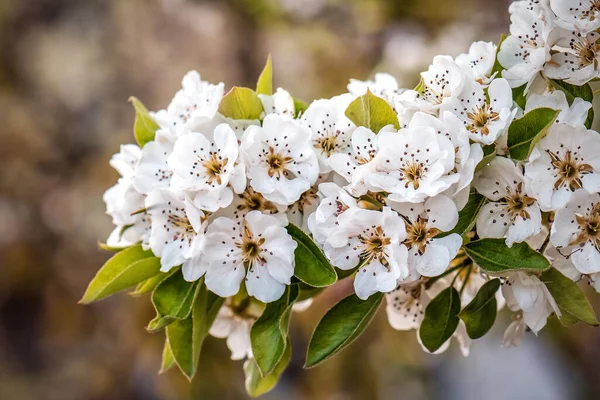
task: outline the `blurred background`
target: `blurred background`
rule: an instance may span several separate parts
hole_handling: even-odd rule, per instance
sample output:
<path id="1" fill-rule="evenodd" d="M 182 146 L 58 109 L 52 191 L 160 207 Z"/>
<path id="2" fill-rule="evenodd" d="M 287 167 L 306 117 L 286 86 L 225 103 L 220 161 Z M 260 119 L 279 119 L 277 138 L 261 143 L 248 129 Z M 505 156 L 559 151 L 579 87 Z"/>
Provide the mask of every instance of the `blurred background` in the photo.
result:
<path id="1" fill-rule="evenodd" d="M 121 143 L 132 142 L 133 110 L 126 99 L 133 94 L 154 110 L 166 107 L 186 71 L 196 69 L 209 81 L 253 87 L 269 51 L 273 55 L 275 84 L 289 90 L 295 96 L 308 100 L 343 93 L 349 77 L 367 79 L 376 71 L 393 73 L 404 87 L 413 87 L 434 55 L 466 52 L 472 40 L 496 40 L 509 29 L 508 0 L 76 0 L 1 0 L 0 5 L 0 400 L 70 399 L 245 399 L 242 363 L 231 361 L 224 341 L 209 338 L 203 350 L 198 376 L 190 385 L 175 369 L 158 376 L 163 334 L 149 335 L 143 328 L 154 315 L 149 299 L 120 295 L 91 306 L 76 305 L 91 277 L 110 255 L 96 248 L 112 229 L 100 196 L 118 178 L 107 162 Z M 264 398 L 273 399 L 583 399 L 600 397 L 600 330 L 579 326 L 564 330 L 553 320 L 537 339 L 529 333 L 520 349 L 500 348 L 501 335 L 509 320 L 500 318 L 491 334 L 473 344 L 470 358 L 463 359 L 455 345 L 440 357 L 423 354 L 413 332 L 397 332 L 389 327 L 382 309 L 369 330 L 351 347 L 322 366 L 305 372 L 302 368 L 307 341 L 319 317 L 347 289 L 341 285 L 319 296 L 310 312 L 295 315 L 291 330 L 294 341 L 294 359 L 277 388 Z"/>

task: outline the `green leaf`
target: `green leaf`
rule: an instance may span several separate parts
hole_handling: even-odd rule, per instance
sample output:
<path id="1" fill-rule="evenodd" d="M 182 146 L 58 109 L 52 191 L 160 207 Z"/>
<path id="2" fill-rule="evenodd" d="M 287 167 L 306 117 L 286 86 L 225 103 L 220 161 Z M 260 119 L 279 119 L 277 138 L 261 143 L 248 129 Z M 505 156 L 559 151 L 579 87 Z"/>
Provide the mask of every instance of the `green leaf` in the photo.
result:
<path id="1" fill-rule="evenodd" d="M 503 69 L 504 71 L 504 68 L 500 63 L 498 59 L 498 54 L 500 50 L 502 44 L 506 38 L 505 34 L 501 34 L 501 37 L 498 43 L 496 53 L 496 57 L 495 61 L 491 74 L 492 76 L 495 72 L 497 78 L 501 77 L 500 74 Z"/>
<path id="2" fill-rule="evenodd" d="M 471 339 L 476 339 L 485 335 L 491 328 L 495 322 L 497 310 L 497 303 L 495 295 L 500 286 L 500 279 L 492 279 L 481 286 L 475 297 L 458 315 L 465 323 L 467 333 Z"/>
<path id="3" fill-rule="evenodd" d="M 483 153 L 483 157 L 482 159 L 477 165 L 475 169 L 475 173 L 479 171 L 489 164 L 496 156 L 497 152 L 496 146 L 493 144 L 489 145 L 482 146 Z"/>
<path id="4" fill-rule="evenodd" d="M 262 314 L 252 326 L 250 334 L 253 354 L 257 364 L 263 376 L 270 374 L 275 368 L 282 358 L 285 351 L 292 306 L 298 296 L 298 289 L 297 285 L 287 286 L 286 290 L 281 298 L 273 302 L 267 304 Z"/>
<path id="5" fill-rule="evenodd" d="M 98 241 L 97 243 L 99 248 L 106 251 L 111 252 L 117 252 L 121 251 L 126 247 L 116 247 L 110 246 L 105 243 L 101 242 Z"/>
<path id="6" fill-rule="evenodd" d="M 425 84 L 423 79 L 422 76 L 418 84 L 414 89 L 414 91 L 415 91 L 422 94 L 424 92 L 425 88 Z"/>
<path id="7" fill-rule="evenodd" d="M 548 108 L 537 108 L 532 110 L 520 118 L 513 121 L 509 127 L 508 132 L 507 143 L 510 156 L 513 160 L 522 161 L 526 160 L 536 144 L 545 134 L 547 130 L 555 121 L 559 113 L 559 111 Z"/>
<path id="8" fill-rule="evenodd" d="M 378 292 L 372 295 L 366 300 L 361 300 L 355 293 L 343 299 L 331 308 L 324 316 L 318 324 L 314 331 L 309 344 L 305 368 L 311 368 L 318 365 L 344 349 L 360 336 L 364 331 L 374 316 L 383 298 L 383 293 Z"/>
<path id="9" fill-rule="evenodd" d="M 273 95 L 272 74 L 272 62 L 271 55 L 269 54 L 265 65 L 257 81 L 256 94 Z"/>
<path id="10" fill-rule="evenodd" d="M 164 280 L 177 270 L 174 269 L 168 273 L 160 273 L 138 284 L 133 291 L 129 292 L 130 295 L 135 296 L 139 296 L 145 294 L 150 293 Z"/>
<path id="11" fill-rule="evenodd" d="M 453 287 L 448 287 L 437 295 L 426 307 L 423 321 L 419 330 L 419 335 L 422 343 L 432 353 L 439 349 L 452 335 L 458 326 L 459 320 L 458 315 L 460 311 L 460 297 L 458 291 Z"/>
<path id="12" fill-rule="evenodd" d="M 294 100 L 295 114 L 296 118 L 300 116 L 301 114 L 305 112 L 309 105 L 308 103 L 300 99 L 294 97 L 293 100 Z"/>
<path id="13" fill-rule="evenodd" d="M 581 321 L 589 325 L 597 326 L 598 324 L 594 311 L 588 300 L 577 284 L 564 275 L 555 268 L 551 268 L 542 273 L 541 279 L 556 302 L 562 315 L 559 318 L 562 323 L 568 326 L 573 324 L 574 320 Z"/>
<path id="14" fill-rule="evenodd" d="M 580 98 L 593 104 L 594 94 L 592 89 L 589 83 L 579 86 L 571 85 L 564 81 L 556 80 L 550 80 L 550 81 L 556 89 L 560 90 L 565 93 L 568 104 L 571 106 L 575 98 Z M 594 112 L 593 107 L 588 111 L 588 116 L 585 122 L 585 125 L 589 130 L 594 120 Z"/>
<path id="15" fill-rule="evenodd" d="M 162 355 L 161 367 L 159 371 L 159 374 L 161 374 L 172 368 L 172 367 L 176 365 L 174 357 L 169 344 L 168 337 L 167 339 L 166 337 Z"/>
<path id="16" fill-rule="evenodd" d="M 526 97 L 524 93 L 526 86 L 526 84 L 523 85 L 519 87 L 515 88 L 512 89 L 513 102 L 514 101 L 521 109 L 525 110 L 526 101 Z"/>
<path id="17" fill-rule="evenodd" d="M 157 286 L 152 295 L 152 302 L 158 314 L 176 319 L 185 319 L 191 314 L 194 299 L 198 291 L 198 282 L 187 282 L 183 277 L 183 273 L 179 272 L 170 276 Z M 201 279 L 200 286 L 203 280 Z"/>
<path id="18" fill-rule="evenodd" d="M 187 319 L 181 320 L 176 320 L 166 327 L 166 331 L 167 337 L 175 362 L 187 378 L 191 380 L 196 373 L 201 347 L 215 318 L 224 300 L 206 289 L 205 285 L 201 283 L 201 288 L 194 302 L 191 315 Z"/>
<path id="19" fill-rule="evenodd" d="M 439 234 L 438 237 L 443 237 L 455 233 L 459 234 L 463 237 L 469 233 L 475 224 L 478 216 L 483 206 L 487 203 L 487 199 L 483 196 L 473 191 L 469 196 L 468 202 L 465 206 L 459 213 L 459 218 L 457 224 L 451 231 Z"/>
<path id="20" fill-rule="evenodd" d="M 345 115 L 358 126 L 363 126 L 369 128 L 376 134 L 385 126 L 392 124 L 395 129 L 399 129 L 398 117 L 392 108 L 384 99 L 374 95 L 367 89 L 366 94 L 358 97 L 352 101 L 346 110 Z"/>
<path id="21" fill-rule="evenodd" d="M 155 136 L 156 131 L 160 128 L 154 119 L 150 116 L 149 112 L 142 102 L 133 96 L 128 99 L 133 105 L 136 113 L 134 123 L 134 136 L 139 146 L 142 147 L 147 143 L 153 141 Z"/>
<path id="22" fill-rule="evenodd" d="M 242 87 L 233 87 L 221 100 L 218 111 L 224 116 L 237 120 L 255 120 L 260 119 L 263 109 L 262 103 L 256 92 L 248 88 Z"/>
<path id="23" fill-rule="evenodd" d="M 550 264 L 546 258 L 534 250 L 526 243 L 515 243 L 509 248 L 505 243 L 505 239 L 488 239 L 474 241 L 464 245 L 464 249 L 468 256 L 484 271 L 491 274 L 496 274 L 506 272 L 522 271 L 541 272 L 549 268 Z"/>
<path id="24" fill-rule="evenodd" d="M 336 272 L 323 253 L 309 236 L 298 227 L 290 223 L 286 228 L 288 232 L 298 244 L 294 254 L 295 260 L 295 264 L 294 275 L 301 281 L 313 287 L 324 287 L 329 286 L 337 281 L 337 277 Z"/>
<path id="25" fill-rule="evenodd" d="M 160 273 L 160 259 L 153 256 L 153 252 L 143 250 L 141 244 L 138 244 L 123 250 L 119 252 L 107 261 L 97 273 L 90 283 L 83 297 L 79 302 L 83 304 L 87 304 L 102 299 L 122 290 L 132 287 L 143 281 Z"/>
<path id="26" fill-rule="evenodd" d="M 148 324 L 145 329 L 150 333 L 155 333 L 162 330 L 177 320 L 177 319 L 171 317 L 167 317 L 157 314 Z"/>
<path id="27" fill-rule="evenodd" d="M 259 367 L 254 359 L 250 359 L 246 360 L 243 366 L 246 378 L 245 381 L 246 392 L 252 397 L 257 397 L 270 391 L 276 385 L 291 359 L 292 353 L 292 348 L 289 336 L 287 339 L 287 344 L 283 355 L 271 373 L 262 377 Z"/>

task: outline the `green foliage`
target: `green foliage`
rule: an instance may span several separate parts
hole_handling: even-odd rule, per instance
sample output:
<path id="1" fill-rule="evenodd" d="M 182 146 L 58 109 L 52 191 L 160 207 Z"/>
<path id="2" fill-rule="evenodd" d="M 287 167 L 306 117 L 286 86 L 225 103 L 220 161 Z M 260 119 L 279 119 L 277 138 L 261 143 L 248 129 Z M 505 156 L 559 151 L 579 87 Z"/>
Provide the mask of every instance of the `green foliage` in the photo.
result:
<path id="1" fill-rule="evenodd" d="M 146 107 L 136 98 L 132 96 L 128 99 L 133 105 L 135 110 L 134 131 L 134 136 L 139 146 L 142 147 L 147 143 L 154 140 L 155 134 L 159 127 L 155 120 L 151 117 Z"/>
<path id="2" fill-rule="evenodd" d="M 448 287 L 438 294 L 428 305 L 425 310 L 424 318 L 419 329 L 419 335 L 422 343 L 432 353 L 439 349 L 452 335 L 458 326 L 459 320 L 458 315 L 460 311 L 460 297 L 458 291 L 453 287 Z"/>
<path id="3" fill-rule="evenodd" d="M 174 357 L 169 344 L 168 337 L 167 339 L 166 337 L 165 342 L 163 349 L 161 364 L 161 367 L 159 371 L 159 375 L 167 371 L 176 365 Z"/>
<path id="4" fill-rule="evenodd" d="M 383 98 L 373 95 L 368 88 L 366 93 L 352 101 L 346 110 L 345 115 L 354 123 L 358 126 L 363 126 L 368 128 L 377 134 L 384 126 L 393 125 L 395 129 L 399 129 L 399 123 L 397 115 L 389 104 Z"/>
<path id="5" fill-rule="evenodd" d="M 509 127 L 507 141 L 508 148 L 511 158 L 518 161 L 525 161 L 533 149 L 535 145 L 545 134 L 548 129 L 555 121 L 559 113 L 559 111 L 548 108 L 536 108 L 527 113 L 521 118 L 514 120 Z"/>
<path id="6" fill-rule="evenodd" d="M 505 243 L 505 239 L 492 239 L 488 238 L 471 242 L 465 245 L 464 249 L 468 256 L 484 271 L 491 274 L 497 274 L 505 272 L 525 271 L 538 272 L 544 271 L 550 267 L 548 260 L 542 255 L 533 249 L 526 243 L 515 243 L 509 248 Z"/>
<path id="7" fill-rule="evenodd" d="M 187 378 L 191 380 L 196 373 L 201 347 L 215 318 L 224 300 L 206 289 L 204 284 L 200 282 L 199 292 L 195 299 L 192 309 L 191 315 L 182 320 L 176 320 L 167 326 L 166 331 L 168 342 L 175 362 Z"/>
<path id="8" fill-rule="evenodd" d="M 496 77 L 501 77 L 501 71 L 505 69 L 504 68 L 500 63 L 498 59 L 498 54 L 501 48 L 502 43 L 503 43 L 506 38 L 507 37 L 503 34 L 502 34 L 497 46 L 496 55 L 496 59 L 494 65 L 492 69 L 492 76 L 495 72 L 496 73 Z"/>
<path id="9" fill-rule="evenodd" d="M 125 249 L 119 252 L 107 261 L 97 273 L 90 283 L 80 303 L 87 304 L 102 299 L 122 290 L 130 288 L 160 273 L 160 259 L 154 256 L 152 252 L 143 250 L 141 244 L 138 244 Z"/>
<path id="10" fill-rule="evenodd" d="M 256 92 L 248 88 L 242 87 L 233 87 L 221 100 L 218 111 L 224 116 L 237 120 L 259 120 L 263 111 L 263 106 Z"/>
<path id="11" fill-rule="evenodd" d="M 580 98 L 593 104 L 594 94 L 592 89 L 589 83 L 579 86 L 571 85 L 564 81 L 556 80 L 549 80 L 555 88 L 564 92 L 569 105 L 573 105 L 572 104 L 575 98 Z M 592 107 L 588 112 L 588 116 L 585 122 L 585 125 L 589 130 L 594 120 L 594 111 Z"/>
<path id="12" fill-rule="evenodd" d="M 292 307 L 298 296 L 298 289 L 297 285 L 292 285 L 287 287 L 285 292 L 281 298 L 273 302 L 267 304 L 262 314 L 252 326 L 250 334 L 252 349 L 256 363 L 261 372 L 262 376 L 270 374 L 275 368 L 284 355 L 287 343 L 287 337 Z"/>
<path id="13" fill-rule="evenodd" d="M 271 55 L 269 54 L 265 65 L 258 79 L 256 89 L 256 94 L 273 95 L 272 74 L 272 62 Z"/>
<path id="14" fill-rule="evenodd" d="M 521 109 L 525 110 L 526 101 L 526 97 L 524 92 L 526 87 L 526 84 L 523 85 L 519 87 L 515 88 L 512 89 L 513 102 L 514 101 Z"/>
<path id="15" fill-rule="evenodd" d="M 286 228 L 288 232 L 297 243 L 298 245 L 295 251 L 295 267 L 294 272 L 296 277 L 304 283 L 313 287 L 325 287 L 337 282 L 337 277 L 336 272 L 327 259 L 311 238 L 295 225 L 290 223 Z"/>
<path id="16" fill-rule="evenodd" d="M 482 146 L 483 153 L 483 157 L 481 161 L 478 163 L 475 169 L 475 172 L 477 172 L 484 168 L 486 166 L 496 157 L 497 151 L 495 144 L 492 144 L 488 145 Z"/>
<path id="17" fill-rule="evenodd" d="M 578 321 L 581 321 L 589 325 L 597 326 L 598 324 L 595 313 L 588 300 L 577 284 L 553 267 L 542 273 L 540 278 L 554 299 L 561 313 L 560 320 L 563 325 L 568 326 L 572 325 Z"/>
<path id="18" fill-rule="evenodd" d="M 181 272 L 177 272 L 162 281 L 155 289 L 152 294 L 152 302 L 155 308 L 157 315 L 148 325 L 146 329 L 152 333 L 156 332 L 164 328 L 176 320 L 188 318 L 192 312 L 192 308 L 195 297 L 198 294 L 204 280 L 197 282 L 189 282 L 185 281 Z"/>
<path id="19" fill-rule="evenodd" d="M 471 339 L 476 339 L 485 335 L 491 328 L 495 322 L 497 310 L 497 303 L 495 295 L 500 286 L 500 279 L 492 279 L 484 284 L 479 290 L 475 297 L 458 315 L 461 320 L 465 323 L 467 333 Z"/>
<path id="20" fill-rule="evenodd" d="M 130 295 L 135 296 L 139 296 L 145 294 L 150 293 L 164 280 L 175 272 L 176 272 L 176 268 L 167 273 L 160 273 L 138 284 L 133 291 L 129 292 Z"/>
<path id="21" fill-rule="evenodd" d="M 308 103 L 298 98 L 293 97 L 294 102 L 295 112 L 295 116 L 298 117 L 303 113 L 305 112 L 309 105 Z"/>
<path id="22" fill-rule="evenodd" d="M 243 367 L 246 378 L 245 381 L 246 392 L 252 397 L 257 397 L 270 391 L 277 383 L 282 374 L 291 360 L 292 352 L 291 340 L 288 336 L 286 346 L 283 355 L 271 373 L 263 376 L 255 360 L 251 359 L 246 360 Z"/>
<path id="23" fill-rule="evenodd" d="M 310 368 L 318 365 L 344 349 L 360 336 L 364 331 L 374 316 L 383 298 L 383 293 L 375 293 L 366 300 L 362 300 L 353 294 L 345 298 L 332 307 L 324 316 L 318 324 L 314 331 L 309 344 L 305 368 Z"/>
<path id="24" fill-rule="evenodd" d="M 453 233 L 457 233 L 463 237 L 469 233 L 475 224 L 480 211 L 487 202 L 487 199 L 483 196 L 475 192 L 472 192 L 469 197 L 468 201 L 464 208 L 459 213 L 459 218 L 457 224 L 451 231 L 439 234 L 438 237 L 443 237 Z"/>

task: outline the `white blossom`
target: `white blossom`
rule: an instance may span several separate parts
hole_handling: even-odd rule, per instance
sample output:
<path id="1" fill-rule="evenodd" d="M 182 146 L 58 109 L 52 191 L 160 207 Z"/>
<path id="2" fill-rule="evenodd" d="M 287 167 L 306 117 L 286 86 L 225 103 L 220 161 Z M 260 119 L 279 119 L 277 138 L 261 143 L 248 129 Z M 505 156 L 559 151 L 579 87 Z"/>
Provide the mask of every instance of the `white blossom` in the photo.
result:
<path id="1" fill-rule="evenodd" d="M 393 76 L 385 73 L 377 73 L 373 80 L 362 81 L 354 79 L 350 79 L 350 82 L 347 87 L 349 93 L 355 96 L 360 96 L 365 94 L 369 90 L 375 95 L 380 97 L 387 101 L 394 108 L 394 100 L 397 95 L 402 93 L 404 90 L 399 88 L 397 81 Z"/>
<path id="2" fill-rule="evenodd" d="M 247 358 L 253 358 L 250 335 L 250 330 L 255 320 L 252 316 L 236 313 L 232 307 L 231 299 L 227 299 L 225 303 L 220 309 L 213 323 L 210 328 L 209 333 L 213 337 L 225 339 L 227 346 L 231 352 L 231 360 L 241 360 Z"/>
<path id="3" fill-rule="evenodd" d="M 544 69 L 545 75 L 549 78 L 563 80 L 568 83 L 579 86 L 583 85 L 599 75 L 600 71 L 600 46 L 597 42 L 600 38 L 600 34 L 596 32 L 590 32 L 585 34 L 575 31 L 576 32 L 556 29 L 554 33 L 557 37 L 555 40 L 555 48 L 556 52 L 551 56 L 551 60 L 547 63 Z"/>
<path id="4" fill-rule="evenodd" d="M 595 30 L 600 27 L 600 4 L 594 0 L 551 0 L 550 4 L 552 11 L 558 16 L 557 24 L 567 29 L 576 30 L 585 33 Z"/>
<path id="5" fill-rule="evenodd" d="M 295 115 L 295 107 L 294 100 L 290 93 L 285 90 L 281 88 L 277 88 L 277 90 L 271 95 L 260 94 L 258 95 L 261 101 L 266 114 L 272 114 L 285 115 L 294 119 Z"/>
<path id="6" fill-rule="evenodd" d="M 592 108 L 592 104 L 580 98 L 575 98 L 570 106 L 566 98 L 565 93 L 559 90 L 557 90 L 551 93 L 539 94 L 532 93 L 528 96 L 524 112 L 527 113 L 533 109 L 545 107 L 560 111 L 555 123 L 561 123 L 575 126 L 584 124 L 588 116 L 588 111 Z"/>
<path id="7" fill-rule="evenodd" d="M 303 192 L 307 191 L 317 180 L 319 173 L 319 169 L 317 157 L 310 142 L 310 131 L 289 117 L 270 114 L 265 117 L 262 127 L 252 126 L 248 127 L 242 139 L 242 158 L 248 169 L 247 174 L 251 180 L 250 185 L 267 199 L 279 204 L 288 205 L 298 200 Z"/>
<path id="8" fill-rule="evenodd" d="M 481 84 L 488 84 L 496 58 L 497 46 L 491 42 L 478 41 L 471 44 L 468 53 L 462 54 L 456 57 L 456 64 L 464 68 L 467 68 L 472 74 L 474 80 Z"/>
<path id="9" fill-rule="evenodd" d="M 341 214 L 350 208 L 357 207 L 357 201 L 347 191 L 336 184 L 332 182 L 326 182 L 319 185 L 318 194 L 320 198 L 319 204 L 312 214 L 308 218 L 307 224 L 312 234 L 315 241 L 320 244 L 323 244 L 327 238 L 331 236 L 332 233 L 339 223 L 338 219 Z"/>
<path id="10" fill-rule="evenodd" d="M 561 124 L 555 124 L 548 129 L 546 136 L 539 141 L 534 148 L 525 167 L 525 177 L 531 181 L 530 188 L 542 211 L 548 211 L 557 210 L 564 207 L 576 190 L 582 187 L 590 193 L 600 192 L 600 160 L 597 156 L 600 152 L 600 136 L 596 131 L 588 130 L 582 126 L 572 126 Z"/>
<path id="11" fill-rule="evenodd" d="M 167 162 L 167 160 L 173 150 L 173 144 L 167 140 L 156 140 L 145 144 L 142 150 L 142 154 L 132 178 L 133 185 L 137 191 L 143 194 L 147 194 L 156 189 L 165 188 L 169 187 L 173 173 Z"/>

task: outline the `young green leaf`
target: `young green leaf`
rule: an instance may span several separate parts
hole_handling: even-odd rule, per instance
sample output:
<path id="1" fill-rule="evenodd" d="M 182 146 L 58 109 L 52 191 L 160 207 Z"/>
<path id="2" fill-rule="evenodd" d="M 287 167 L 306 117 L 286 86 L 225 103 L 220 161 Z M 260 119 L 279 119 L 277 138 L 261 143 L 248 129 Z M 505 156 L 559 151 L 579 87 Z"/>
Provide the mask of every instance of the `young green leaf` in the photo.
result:
<path id="1" fill-rule="evenodd" d="M 335 271 L 323 253 L 308 235 L 295 225 L 290 223 L 286 229 L 298 245 L 294 253 L 295 261 L 294 275 L 301 281 L 313 287 L 324 287 L 329 286 L 337 281 L 337 276 Z"/>
<path id="2" fill-rule="evenodd" d="M 496 274 L 506 272 L 524 271 L 541 272 L 551 267 L 548 260 L 542 255 L 530 247 L 527 243 L 514 243 L 512 247 L 506 246 L 504 239 L 491 239 L 487 238 L 471 242 L 465 245 L 464 249 L 468 256 L 484 271 L 491 274 Z"/>
<path id="3" fill-rule="evenodd" d="M 366 93 L 352 101 L 346 110 L 345 115 L 358 126 L 363 126 L 369 128 L 376 134 L 385 126 L 389 125 L 393 125 L 395 129 L 399 129 L 399 123 L 397 115 L 389 104 L 383 98 L 373 95 L 368 88 Z"/>
<path id="4" fill-rule="evenodd" d="M 526 84 L 522 85 L 522 86 L 515 88 L 512 89 L 512 94 L 514 102 L 522 109 L 524 110 L 526 105 L 526 97 L 524 93 L 526 86 Z"/>
<path id="5" fill-rule="evenodd" d="M 471 339 L 476 339 L 485 335 L 491 328 L 495 322 L 497 310 L 497 303 L 495 295 L 500 286 L 500 279 L 492 279 L 484 284 L 479 290 L 475 297 L 458 315 L 461 320 L 465 323 L 467 333 Z"/>
<path id="6" fill-rule="evenodd" d="M 166 327 L 167 337 L 175 362 L 187 378 L 191 380 L 196 373 L 201 347 L 215 318 L 224 300 L 206 289 L 205 285 L 201 283 L 201 288 L 194 302 L 191 315 L 187 319 L 181 320 L 176 320 Z"/>
<path id="7" fill-rule="evenodd" d="M 159 374 L 161 374 L 172 368 L 172 367 L 176 365 L 174 357 L 169 344 L 168 338 L 165 339 L 165 344 L 164 344 L 162 356 L 161 367 L 159 371 Z"/>
<path id="8" fill-rule="evenodd" d="M 297 285 L 292 285 L 287 287 L 285 292 L 280 299 L 267 304 L 262 314 L 252 326 L 250 334 L 252 349 L 256 362 L 263 376 L 270 374 L 275 368 L 283 356 L 285 350 L 292 307 L 298 296 L 298 289 Z"/>
<path id="9" fill-rule="evenodd" d="M 453 287 L 448 287 L 437 295 L 426 307 L 423 321 L 419 330 L 419 336 L 424 346 L 432 353 L 439 349 L 452 335 L 458 326 L 459 320 L 458 315 L 460 311 L 460 297 L 458 291 Z"/>
<path id="10" fill-rule="evenodd" d="M 176 319 L 185 319 L 190 315 L 194 299 L 198 292 L 198 282 L 187 282 L 183 277 L 183 273 L 179 272 L 171 275 L 157 286 L 152 295 L 152 302 L 156 310 L 158 315 L 169 317 Z M 201 279 L 200 285 L 203 280 Z"/>
<path id="11" fill-rule="evenodd" d="M 573 105 L 572 104 L 575 98 L 580 98 L 593 104 L 594 94 L 592 89 L 589 83 L 581 86 L 577 86 L 569 84 L 564 81 L 556 80 L 549 80 L 555 88 L 564 92 L 569 105 Z M 590 129 L 594 120 L 594 111 L 592 106 L 588 112 L 588 116 L 585 122 L 585 126 Z"/>
<path id="12" fill-rule="evenodd" d="M 308 103 L 298 98 L 293 97 L 293 101 L 294 99 L 295 115 L 297 119 L 301 114 L 305 112 L 309 105 Z"/>
<path id="13" fill-rule="evenodd" d="M 136 113 L 134 123 L 134 136 L 139 146 L 142 147 L 147 143 L 154 140 L 155 134 L 160 127 L 150 115 L 146 107 L 136 97 L 130 97 L 129 100 L 133 105 Z"/>
<path id="14" fill-rule="evenodd" d="M 265 65 L 257 81 L 256 94 L 273 95 L 272 74 L 272 62 L 271 55 L 269 54 Z"/>
<path id="15" fill-rule="evenodd" d="M 561 313 L 560 320 L 564 325 L 568 326 L 573 324 L 574 320 L 581 321 L 589 325 L 597 326 L 598 324 L 595 313 L 588 300 L 577 284 L 565 276 L 555 268 L 550 268 L 542 273 L 541 278 L 550 293 L 554 298 Z"/>
<path id="16" fill-rule="evenodd" d="M 117 253 L 104 264 L 90 283 L 80 303 L 87 304 L 102 299 L 122 290 L 130 288 L 145 280 L 150 278 L 160 273 L 160 259 L 153 256 L 153 252 L 143 250 L 141 244 L 138 244 L 123 250 Z"/>
<path id="17" fill-rule="evenodd" d="M 133 291 L 128 293 L 133 296 L 138 296 L 150 293 L 164 280 L 171 275 L 171 272 L 175 272 L 175 269 L 167 273 L 160 273 L 138 284 Z"/>
<path id="18" fill-rule="evenodd" d="M 502 44 L 506 38 L 507 37 L 503 34 L 502 34 L 497 46 L 496 55 L 496 59 L 493 67 L 491 72 L 492 74 L 496 73 L 496 77 L 500 77 L 501 71 L 505 69 L 504 68 L 500 63 L 498 59 L 498 54 L 500 50 Z"/>
<path id="19" fill-rule="evenodd" d="M 521 118 L 514 120 L 509 127 L 508 132 L 507 142 L 509 153 L 512 159 L 520 161 L 525 161 L 533 149 L 535 145 L 545 134 L 547 130 L 555 121 L 559 113 L 559 111 L 548 108 L 538 108 L 530 111 Z"/>
<path id="20" fill-rule="evenodd" d="M 487 202 L 487 199 L 483 196 L 475 192 L 472 192 L 469 197 L 468 201 L 464 208 L 459 213 L 459 219 L 455 227 L 451 231 L 439 234 L 438 237 L 443 237 L 451 234 L 456 233 L 464 237 L 465 235 L 469 233 L 475 224 L 480 211 Z"/>
<path id="21" fill-rule="evenodd" d="M 177 319 L 170 317 L 163 316 L 158 313 L 148 324 L 145 328 L 147 332 L 151 333 L 155 333 L 160 331 L 164 329 L 169 325 L 178 320 Z"/>
<path id="22" fill-rule="evenodd" d="M 374 316 L 383 298 L 383 293 L 378 292 L 372 295 L 366 300 L 362 300 L 353 294 L 345 298 L 328 310 L 315 329 L 309 343 L 305 368 L 311 368 L 318 365 L 344 349 L 360 336 L 364 331 Z"/>
<path id="23" fill-rule="evenodd" d="M 257 397 L 268 392 L 274 388 L 291 359 L 292 353 L 292 348 L 290 338 L 288 337 L 286 346 L 283 355 L 271 373 L 262 377 L 259 367 L 254 359 L 250 359 L 246 360 L 243 367 L 246 379 L 245 380 L 245 385 L 247 393 L 252 397 Z"/>
<path id="24" fill-rule="evenodd" d="M 233 87 L 221 100 L 218 111 L 224 116 L 237 120 L 255 120 L 259 119 L 263 111 L 262 103 L 256 92 L 248 88 L 242 87 Z"/>
<path id="25" fill-rule="evenodd" d="M 483 152 L 483 156 L 482 160 L 478 163 L 475 169 L 475 173 L 479 171 L 489 164 L 496 156 L 497 152 L 496 146 L 493 144 L 489 145 L 486 145 L 482 147 Z"/>

